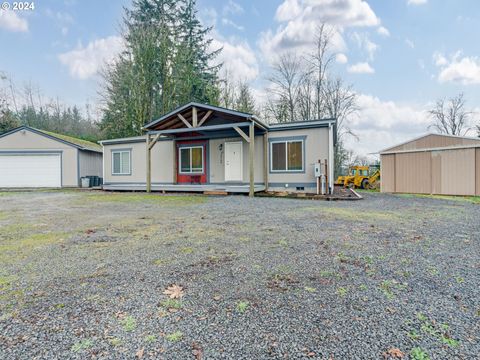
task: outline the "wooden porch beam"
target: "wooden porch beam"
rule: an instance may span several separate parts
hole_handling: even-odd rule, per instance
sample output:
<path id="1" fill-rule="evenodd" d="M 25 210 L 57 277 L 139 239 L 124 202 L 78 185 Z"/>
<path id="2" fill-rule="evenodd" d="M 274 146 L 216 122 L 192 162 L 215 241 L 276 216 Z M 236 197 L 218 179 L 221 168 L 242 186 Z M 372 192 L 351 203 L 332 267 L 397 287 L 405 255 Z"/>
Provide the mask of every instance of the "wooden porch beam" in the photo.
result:
<path id="1" fill-rule="evenodd" d="M 254 197 L 255 193 L 254 182 L 254 131 L 255 127 L 254 122 L 251 122 L 249 126 L 249 158 L 249 178 L 250 182 L 249 191 L 249 195 L 250 197 Z"/>
<path id="2" fill-rule="evenodd" d="M 264 163 L 264 181 L 265 191 L 268 191 L 268 186 L 269 188 L 268 181 L 268 177 L 269 165 L 268 158 L 269 160 L 268 153 L 269 144 L 268 137 L 268 132 L 266 132 L 263 137 L 264 153 L 263 159 Z"/>
<path id="3" fill-rule="evenodd" d="M 162 134 L 158 134 L 152 139 L 154 140 L 150 141 L 149 148 L 149 150 L 151 150 L 157 142 L 159 139 L 161 135 Z"/>
<path id="4" fill-rule="evenodd" d="M 192 124 L 195 129 L 198 125 L 198 120 L 197 109 L 194 105 L 194 107 L 192 107 Z"/>
<path id="5" fill-rule="evenodd" d="M 234 128 L 237 133 L 248 143 L 250 143 L 250 139 L 245 132 L 242 131 L 239 127 L 235 126 Z"/>
<path id="6" fill-rule="evenodd" d="M 208 119 L 213 112 L 212 110 L 209 110 L 202 118 L 200 121 L 197 126 L 199 127 L 200 126 Z"/>
<path id="7" fill-rule="evenodd" d="M 177 113 L 177 117 L 189 128 L 192 128 L 192 126 L 180 113 L 178 115 Z"/>

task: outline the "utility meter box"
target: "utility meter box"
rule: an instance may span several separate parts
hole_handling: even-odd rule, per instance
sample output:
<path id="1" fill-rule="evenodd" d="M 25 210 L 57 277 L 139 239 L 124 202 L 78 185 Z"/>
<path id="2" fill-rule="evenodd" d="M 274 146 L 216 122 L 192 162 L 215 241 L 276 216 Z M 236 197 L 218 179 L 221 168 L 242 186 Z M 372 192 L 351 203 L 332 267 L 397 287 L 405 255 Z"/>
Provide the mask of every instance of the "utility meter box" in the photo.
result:
<path id="1" fill-rule="evenodd" d="M 314 165 L 314 169 L 315 177 L 320 177 L 322 175 L 321 170 L 321 164 L 319 163 L 315 163 Z"/>

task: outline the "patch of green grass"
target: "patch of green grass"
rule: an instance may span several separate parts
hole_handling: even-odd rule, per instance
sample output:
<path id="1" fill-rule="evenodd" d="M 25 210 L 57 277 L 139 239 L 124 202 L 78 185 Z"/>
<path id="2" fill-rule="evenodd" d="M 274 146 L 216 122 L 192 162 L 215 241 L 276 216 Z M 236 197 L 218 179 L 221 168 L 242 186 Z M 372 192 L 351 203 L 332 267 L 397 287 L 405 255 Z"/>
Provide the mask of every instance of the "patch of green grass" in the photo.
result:
<path id="1" fill-rule="evenodd" d="M 339 295 L 341 297 L 345 297 L 347 295 L 348 291 L 348 289 L 344 287 L 338 287 L 336 291 L 337 295 Z"/>
<path id="2" fill-rule="evenodd" d="M 402 290 L 406 288 L 406 285 L 398 283 L 397 281 L 393 280 L 384 280 L 380 285 L 380 289 L 386 297 L 390 300 L 394 298 L 396 289 L 397 290 Z"/>
<path id="3" fill-rule="evenodd" d="M 114 346 L 118 346 L 122 344 L 122 340 L 118 338 L 114 337 L 115 338 L 110 338 L 108 341 L 110 345 Z"/>
<path id="4" fill-rule="evenodd" d="M 324 270 L 320 271 L 319 275 L 324 278 L 334 277 L 337 274 L 333 271 L 327 270 Z"/>
<path id="5" fill-rule="evenodd" d="M 79 352 L 86 349 L 91 348 L 93 345 L 93 341 L 89 339 L 86 339 L 74 344 L 71 348 L 71 351 L 74 352 Z"/>
<path id="6" fill-rule="evenodd" d="M 90 204 L 106 202 L 111 203 L 144 202 L 178 206 L 204 203 L 208 201 L 207 197 L 199 195 L 166 195 L 151 193 L 153 194 L 139 193 L 111 193 L 95 192 L 97 193 L 80 194 L 83 195 L 79 197 L 76 202 L 80 204 Z"/>
<path id="7" fill-rule="evenodd" d="M 458 275 L 455 279 L 458 284 L 460 284 L 464 282 L 465 281 L 463 277 L 459 276 Z"/>
<path id="8" fill-rule="evenodd" d="M 11 228 L 2 228 L 2 234 L 6 234 L 9 239 L 0 243 L 0 263 L 13 263 L 21 259 L 28 257 L 34 250 L 51 245 L 61 243 L 67 235 L 66 233 L 49 232 L 49 233 L 24 234 L 20 234 Z"/>
<path id="9" fill-rule="evenodd" d="M 441 335 L 440 340 L 445 344 L 446 344 L 451 347 L 457 347 L 459 345 L 459 341 L 451 338 L 445 335 Z"/>
<path id="10" fill-rule="evenodd" d="M 478 196 L 457 196 L 439 195 L 417 194 L 396 194 L 396 196 L 408 198 L 425 198 L 443 200 L 456 201 L 463 202 L 467 202 L 471 203 L 480 204 L 480 197 Z"/>
<path id="11" fill-rule="evenodd" d="M 168 298 L 162 301 L 161 301 L 160 305 L 165 308 L 170 309 L 181 309 L 183 305 L 181 301 L 177 299 L 172 299 Z"/>
<path id="12" fill-rule="evenodd" d="M 359 287 L 360 290 L 365 291 L 368 289 L 367 285 L 363 284 L 362 283 Z"/>
<path id="13" fill-rule="evenodd" d="M 337 217 L 348 220 L 362 221 L 381 220 L 395 220 L 399 219 L 400 215 L 398 213 L 389 211 L 379 211 L 363 210 L 359 211 L 357 208 L 352 208 L 328 207 L 330 208 L 322 208 L 321 211 L 327 214 L 332 216 Z M 319 208 L 312 208 L 312 210 L 319 211 Z M 311 208 L 306 208 L 309 210 Z"/>
<path id="14" fill-rule="evenodd" d="M 147 335 L 144 340 L 146 341 L 144 342 L 151 343 L 152 343 L 156 341 L 157 339 L 158 338 L 154 335 Z"/>
<path id="15" fill-rule="evenodd" d="M 282 239 L 277 242 L 277 243 L 279 246 L 286 247 L 288 246 L 288 242 L 284 239 Z"/>
<path id="16" fill-rule="evenodd" d="M 124 331 L 129 332 L 133 331 L 135 330 L 137 325 L 136 320 L 134 317 L 130 316 L 127 316 L 119 321 Z"/>
<path id="17" fill-rule="evenodd" d="M 175 331 L 175 332 L 168 334 L 165 336 L 166 340 L 170 341 L 171 342 L 176 342 L 180 341 L 183 337 L 183 333 L 180 331 Z"/>
<path id="18" fill-rule="evenodd" d="M 409 331 L 407 335 L 409 335 L 407 336 L 413 340 L 417 340 L 421 338 L 421 336 L 414 330 L 410 330 L 412 331 Z"/>
<path id="19" fill-rule="evenodd" d="M 410 358 L 413 360 L 430 360 L 430 358 L 426 352 L 422 349 L 418 347 L 414 347 L 410 352 Z"/>
<path id="20" fill-rule="evenodd" d="M 439 272 L 437 268 L 433 266 L 431 266 L 427 269 L 429 273 L 433 276 L 438 275 Z"/>
<path id="21" fill-rule="evenodd" d="M 184 247 L 180 249 L 180 253 L 181 252 L 185 254 L 190 254 L 194 252 L 194 249 L 191 247 Z"/>
<path id="22" fill-rule="evenodd" d="M 168 259 L 155 259 L 153 262 L 154 265 L 161 266 L 168 264 L 172 261 Z"/>
<path id="23" fill-rule="evenodd" d="M 239 301 L 236 306 L 237 310 L 239 313 L 243 313 L 247 310 L 249 306 L 249 302 L 247 301 Z"/>

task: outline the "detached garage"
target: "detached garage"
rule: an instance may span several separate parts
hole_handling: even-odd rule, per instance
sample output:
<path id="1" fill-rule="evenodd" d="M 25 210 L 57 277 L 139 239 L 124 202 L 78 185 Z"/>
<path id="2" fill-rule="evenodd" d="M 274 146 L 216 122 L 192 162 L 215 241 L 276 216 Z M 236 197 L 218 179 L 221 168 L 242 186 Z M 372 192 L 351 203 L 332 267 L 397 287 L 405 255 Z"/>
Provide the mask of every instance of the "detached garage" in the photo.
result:
<path id="1" fill-rule="evenodd" d="M 449 135 L 429 134 L 384 150 L 380 152 L 381 166 L 381 192 L 433 194 L 449 195 L 480 196 L 480 138 L 462 137 Z"/>
<path id="2" fill-rule="evenodd" d="M 80 185 L 80 178 L 86 176 L 102 176 L 102 148 L 97 144 L 67 136 L 44 131 L 25 126 L 23 126 L 0 135 L 0 188 L 37 188 L 76 187 Z"/>

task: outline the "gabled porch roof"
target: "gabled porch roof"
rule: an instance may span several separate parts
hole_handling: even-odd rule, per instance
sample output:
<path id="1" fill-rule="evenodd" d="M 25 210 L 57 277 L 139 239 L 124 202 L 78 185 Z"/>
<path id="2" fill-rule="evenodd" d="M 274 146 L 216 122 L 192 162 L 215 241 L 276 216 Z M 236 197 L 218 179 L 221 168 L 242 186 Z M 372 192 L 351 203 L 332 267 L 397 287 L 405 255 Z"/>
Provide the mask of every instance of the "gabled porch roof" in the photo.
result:
<path id="1" fill-rule="evenodd" d="M 193 102 L 191 102 L 171 111 L 158 119 L 146 124 L 143 129 L 149 132 L 156 131 L 162 131 L 163 134 L 166 129 L 171 134 L 176 132 L 171 131 L 172 130 L 183 128 L 199 128 L 203 126 L 207 130 L 207 125 L 210 130 L 215 130 L 214 126 L 239 123 L 253 122 L 255 126 L 263 130 L 268 129 L 268 125 L 264 123 L 252 114 L 210 105 Z"/>

